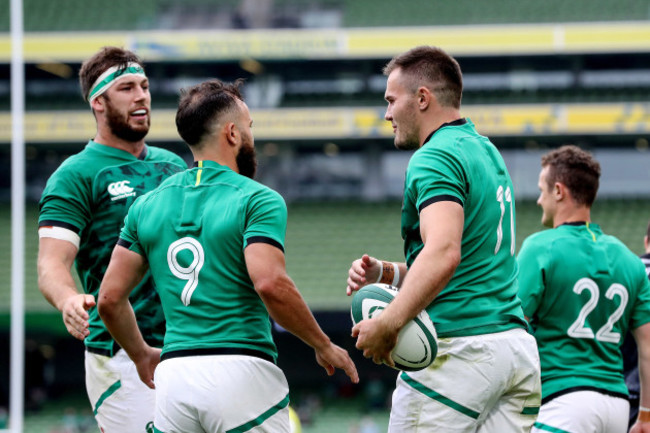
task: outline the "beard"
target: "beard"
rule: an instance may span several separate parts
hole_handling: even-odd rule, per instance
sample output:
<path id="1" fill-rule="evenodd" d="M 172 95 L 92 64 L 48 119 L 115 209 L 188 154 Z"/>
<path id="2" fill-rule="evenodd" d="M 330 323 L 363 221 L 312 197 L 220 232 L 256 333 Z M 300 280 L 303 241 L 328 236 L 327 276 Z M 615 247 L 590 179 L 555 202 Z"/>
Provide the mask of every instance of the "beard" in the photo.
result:
<path id="1" fill-rule="evenodd" d="M 252 144 L 246 143 L 242 143 L 242 144 L 236 157 L 236 163 L 240 174 L 253 179 L 255 176 L 257 168 L 257 162 L 256 153 L 255 149 Z"/>
<path id="2" fill-rule="evenodd" d="M 401 137 L 396 136 L 394 142 L 395 147 L 400 150 L 417 150 L 420 146 L 419 139 L 419 135 L 415 133 L 411 133 L 405 137 L 399 138 Z"/>
<path id="3" fill-rule="evenodd" d="M 400 150 L 417 150 L 420 146 L 419 129 L 414 120 L 417 116 L 417 110 L 413 107 L 407 107 L 404 112 L 399 115 L 399 122 L 396 122 L 397 126 L 397 133 L 394 140 L 395 147 Z"/>
<path id="4" fill-rule="evenodd" d="M 137 142 L 143 139 L 148 133 L 150 125 L 150 121 L 148 117 L 146 124 L 137 126 L 137 129 L 128 124 L 128 113 L 126 117 L 116 109 L 114 107 L 108 98 L 106 98 L 107 103 L 106 108 L 106 115 L 108 126 L 113 135 L 128 142 Z"/>

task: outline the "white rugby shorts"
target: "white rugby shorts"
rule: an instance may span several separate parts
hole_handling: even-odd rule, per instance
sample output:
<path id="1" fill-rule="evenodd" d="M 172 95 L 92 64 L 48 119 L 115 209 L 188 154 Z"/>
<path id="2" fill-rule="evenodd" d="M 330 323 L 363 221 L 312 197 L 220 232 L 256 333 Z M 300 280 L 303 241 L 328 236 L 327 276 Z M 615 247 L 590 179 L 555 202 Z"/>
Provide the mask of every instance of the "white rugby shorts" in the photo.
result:
<path id="1" fill-rule="evenodd" d="M 198 432 L 221 433 L 290 433 L 288 384 L 281 369 L 271 362 L 253 356 L 235 355 L 200 355 L 170 358 L 161 362 L 156 369 L 154 379 L 156 386 L 156 406 L 154 419 L 155 431 L 166 433 L 193 433 Z"/>
<path id="2" fill-rule="evenodd" d="M 155 402 L 155 391 L 147 387 L 140 379 L 135 366 L 124 350 L 120 350 L 112 357 L 105 356 L 85 351 L 86 388 L 95 418 L 101 431 L 105 433 L 152 433 Z"/>
<path id="3" fill-rule="evenodd" d="M 543 405 L 533 429 L 531 433 L 546 433 L 550 431 L 560 433 L 624 433 L 628 432 L 629 410 L 629 400 L 604 394 L 594 391 L 585 390 L 568 393 L 554 398 Z"/>
<path id="4" fill-rule="evenodd" d="M 403 372 L 398 375 L 397 384 L 393 397 L 388 432 L 395 433 L 432 431 L 450 433 L 495 433 L 518 433 L 529 432 L 539 411 L 541 400 L 540 367 L 539 357 L 535 338 L 522 329 L 514 329 L 503 332 L 466 337 L 440 338 L 437 357 L 432 366 L 417 372 Z"/>

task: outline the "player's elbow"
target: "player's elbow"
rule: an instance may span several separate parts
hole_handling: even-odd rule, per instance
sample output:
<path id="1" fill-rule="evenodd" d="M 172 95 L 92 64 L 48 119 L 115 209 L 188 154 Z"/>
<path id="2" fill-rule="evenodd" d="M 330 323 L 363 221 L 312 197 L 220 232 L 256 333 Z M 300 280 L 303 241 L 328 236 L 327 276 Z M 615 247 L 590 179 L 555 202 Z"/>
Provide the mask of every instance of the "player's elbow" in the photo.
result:
<path id="1" fill-rule="evenodd" d="M 446 251 L 444 259 L 453 272 L 459 265 L 461 261 L 461 253 L 460 248 L 451 248 Z"/>
<path id="2" fill-rule="evenodd" d="M 255 286 L 256 291 L 262 300 L 266 303 L 269 301 L 276 301 L 281 300 L 285 297 L 283 294 L 293 286 L 293 284 L 287 275 L 277 274 L 256 281 Z"/>
<path id="3" fill-rule="evenodd" d="M 113 317 L 114 313 L 118 306 L 120 299 L 112 295 L 110 289 L 108 289 L 102 285 L 98 297 L 97 307 L 98 313 L 103 320 L 109 319 Z"/>
<path id="4" fill-rule="evenodd" d="M 438 263 L 441 269 L 444 269 L 448 273 L 454 273 L 461 261 L 461 251 L 460 246 L 451 242 L 444 245 L 437 244 L 437 245 L 426 244 L 423 250 L 420 254 L 420 256 L 426 257 L 426 260 L 431 263 Z"/>

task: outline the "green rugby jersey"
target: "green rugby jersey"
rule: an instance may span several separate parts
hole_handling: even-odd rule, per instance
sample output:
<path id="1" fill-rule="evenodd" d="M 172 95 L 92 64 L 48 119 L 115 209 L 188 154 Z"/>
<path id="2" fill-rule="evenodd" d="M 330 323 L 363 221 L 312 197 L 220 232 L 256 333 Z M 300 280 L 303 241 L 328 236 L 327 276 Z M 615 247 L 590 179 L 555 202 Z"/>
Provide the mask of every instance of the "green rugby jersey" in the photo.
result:
<path id="1" fill-rule="evenodd" d="M 275 191 L 220 164 L 210 161 L 199 161 L 196 167 L 167 179 L 159 188 L 136 201 L 129 211 L 121 234 L 120 244 L 142 255 L 147 259 L 161 299 L 167 322 L 163 355 L 178 351 L 209 349 L 250 349 L 264 352 L 275 360 L 278 354 L 271 333 L 271 323 L 265 305 L 255 290 L 245 263 L 244 250 L 251 243 L 264 242 L 283 250 L 287 220 L 287 209 L 283 198 Z"/>
<path id="2" fill-rule="evenodd" d="M 543 399 L 579 387 L 596 389 L 625 396 L 627 391 L 623 375 L 623 363 L 620 347 L 627 332 L 650 321 L 650 285 L 642 261 L 615 237 L 604 234 L 596 223 L 566 224 L 534 234 L 525 240 L 517 258 L 519 265 L 519 291 L 525 315 L 530 319 L 539 348 L 541 362 Z"/>
<path id="3" fill-rule="evenodd" d="M 421 148 L 410 159 L 406 173 L 401 227 L 407 266 L 411 265 L 423 247 L 420 231 L 419 214 L 426 206 L 439 201 L 455 201 L 464 207 L 464 226 L 461 247 L 461 260 L 452 279 L 427 308 L 440 337 L 480 335 L 526 326 L 516 288 L 517 265 L 514 257 L 515 239 L 515 208 L 513 186 L 503 159 L 489 139 L 478 134 L 472 122 L 467 119 L 461 119 L 442 126 L 432 133 Z"/>
<path id="4" fill-rule="evenodd" d="M 182 158 L 164 149 L 146 146 L 142 156 L 138 158 L 125 151 L 97 143 L 91 140 L 82 151 L 64 161 L 48 180 L 40 201 L 39 227 L 54 226 L 70 229 L 81 237 L 75 264 L 84 292 L 97 297 L 99 288 L 118 238 L 127 211 L 136 198 L 158 186 L 163 179 L 183 170 L 187 167 Z M 152 281 L 147 275 L 134 291 L 130 298 L 138 320 L 138 324 L 148 342 L 157 346 L 161 345 L 164 332 L 164 319 Z M 95 306 L 89 312 L 90 335 L 85 338 L 85 346 L 112 354 L 116 348 L 98 313 Z"/>

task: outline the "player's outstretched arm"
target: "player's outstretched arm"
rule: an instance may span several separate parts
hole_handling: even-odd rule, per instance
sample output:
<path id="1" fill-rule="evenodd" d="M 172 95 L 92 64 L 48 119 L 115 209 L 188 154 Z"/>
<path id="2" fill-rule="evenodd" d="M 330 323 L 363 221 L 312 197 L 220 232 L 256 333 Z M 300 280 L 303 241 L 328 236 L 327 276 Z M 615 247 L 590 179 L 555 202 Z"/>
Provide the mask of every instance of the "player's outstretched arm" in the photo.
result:
<path id="1" fill-rule="evenodd" d="M 71 271 L 78 249 L 74 244 L 66 240 L 44 237 L 39 239 L 39 248 L 37 264 L 38 282 L 39 289 L 46 299 L 61 312 L 64 323 L 69 333 L 77 339 L 82 340 L 89 334 L 88 310 L 96 304 L 93 295 L 78 293 Z"/>
<path id="2" fill-rule="evenodd" d="M 347 351 L 332 343 L 329 338 L 322 330 L 293 282 L 287 274 L 284 255 L 282 251 L 276 247 L 265 243 L 254 243 L 247 246 L 245 250 L 245 258 L 248 271 L 257 292 L 264 303 L 270 315 L 279 325 L 299 338 L 315 350 L 317 362 L 326 369 L 328 375 L 333 375 L 335 368 L 342 368 L 354 383 L 358 383 L 358 374 L 356 368 Z"/>
<path id="3" fill-rule="evenodd" d="M 650 323 L 647 323 L 633 330 L 633 334 L 637 344 L 639 356 L 639 360 L 638 364 L 639 368 L 640 394 L 640 405 L 639 414 L 636 421 L 629 433 L 650 433 Z"/>
<path id="4" fill-rule="evenodd" d="M 379 282 L 392 285 L 396 287 L 400 287 L 407 271 L 406 263 L 395 263 L 382 261 L 366 254 L 359 259 L 353 261 L 349 270 L 348 275 L 346 292 L 349 297 L 355 291 L 368 284 Z"/>
<path id="5" fill-rule="evenodd" d="M 141 280 L 148 268 L 147 264 L 143 256 L 119 245 L 114 248 L 109 265 L 101 284 L 98 299 L 98 311 L 107 328 L 115 340 L 127 353 L 136 365 L 141 380 L 150 388 L 154 388 L 153 375 L 155 369 L 160 360 L 160 349 L 152 348 L 145 342 L 137 325 L 135 314 L 128 298 L 132 290 Z"/>

